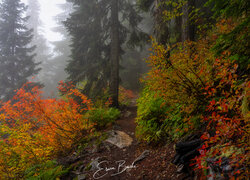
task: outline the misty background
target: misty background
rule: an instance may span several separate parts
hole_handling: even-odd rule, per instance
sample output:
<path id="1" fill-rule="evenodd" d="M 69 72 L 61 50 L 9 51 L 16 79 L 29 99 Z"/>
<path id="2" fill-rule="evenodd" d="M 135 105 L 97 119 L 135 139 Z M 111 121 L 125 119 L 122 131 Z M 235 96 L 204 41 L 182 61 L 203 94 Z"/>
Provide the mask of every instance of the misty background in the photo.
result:
<path id="1" fill-rule="evenodd" d="M 73 11 L 73 4 L 64 0 L 58 0 L 54 1 L 48 0 L 22 0 L 22 2 L 28 5 L 27 15 L 30 16 L 28 23 L 28 28 L 32 28 L 34 37 L 31 44 L 36 46 L 35 54 L 36 52 L 35 62 L 41 62 L 39 66 L 41 69 L 39 73 L 31 80 L 40 82 L 44 85 L 43 89 L 44 97 L 57 97 L 58 95 L 57 87 L 59 81 L 63 81 L 67 80 L 68 74 L 64 71 L 70 59 L 71 49 L 71 38 L 63 23 Z M 121 59 L 120 66 L 120 77 L 121 85 L 126 88 L 138 92 L 140 88 L 140 83 L 139 81 L 141 77 L 148 69 L 144 60 L 147 55 L 147 46 L 144 47 L 132 49 L 124 47 L 126 49 Z M 144 14 L 144 19 L 139 26 L 144 31 L 148 33 L 152 33 L 152 19 L 149 15 Z"/>

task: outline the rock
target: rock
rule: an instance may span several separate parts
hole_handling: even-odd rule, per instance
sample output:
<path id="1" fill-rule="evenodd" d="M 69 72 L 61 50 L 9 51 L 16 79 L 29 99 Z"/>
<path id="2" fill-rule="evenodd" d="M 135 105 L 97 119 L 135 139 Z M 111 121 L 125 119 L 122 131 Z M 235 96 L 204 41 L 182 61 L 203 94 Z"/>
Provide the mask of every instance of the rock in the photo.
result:
<path id="1" fill-rule="evenodd" d="M 149 155 L 150 151 L 148 150 L 146 150 L 137 158 L 136 159 L 133 163 L 134 165 L 140 161 L 144 159 Z"/>
<path id="2" fill-rule="evenodd" d="M 133 140 L 129 135 L 124 132 L 120 131 L 114 131 L 114 130 L 109 132 L 109 137 L 104 141 L 110 143 L 116 146 L 121 149 L 125 147 L 127 147 L 131 145 L 133 141 Z"/>
<path id="3" fill-rule="evenodd" d="M 101 159 L 99 157 L 95 159 L 90 163 L 91 169 L 89 170 L 93 171 L 98 170 L 99 159 Z"/>
<path id="4" fill-rule="evenodd" d="M 79 177 L 76 179 L 81 180 L 86 180 L 86 175 L 85 174 L 81 174 L 77 176 Z"/>
<path id="5" fill-rule="evenodd" d="M 111 149 L 108 143 L 104 142 L 103 144 L 106 149 L 110 152 L 111 152 Z"/>
<path id="6" fill-rule="evenodd" d="M 128 118 L 133 114 L 129 111 L 128 111 L 124 113 L 124 117 L 127 118 Z"/>

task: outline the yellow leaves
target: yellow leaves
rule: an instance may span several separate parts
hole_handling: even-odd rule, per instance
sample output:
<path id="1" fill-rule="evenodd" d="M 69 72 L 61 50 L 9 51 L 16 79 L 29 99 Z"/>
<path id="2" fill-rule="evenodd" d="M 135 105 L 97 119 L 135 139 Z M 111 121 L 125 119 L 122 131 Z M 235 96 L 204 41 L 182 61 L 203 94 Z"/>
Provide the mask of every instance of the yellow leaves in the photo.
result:
<path id="1" fill-rule="evenodd" d="M 157 44 L 153 39 L 152 46 L 153 51 L 147 61 L 152 68 L 147 75 L 148 75 L 145 81 L 152 91 L 159 91 L 161 96 L 168 102 L 172 104 L 177 103 L 181 103 L 186 102 L 185 106 L 189 104 L 196 104 L 203 99 L 200 100 L 201 89 L 212 77 L 211 73 L 208 72 L 212 69 L 212 63 L 209 63 L 207 59 L 213 60 L 213 55 L 209 50 L 211 46 L 207 40 L 201 40 L 197 42 L 192 42 L 188 41 L 183 44 L 181 43 L 177 44 L 173 47 L 169 47 L 167 50 L 164 46 Z"/>
<path id="2" fill-rule="evenodd" d="M 91 100 L 86 99 L 88 98 L 75 89 L 67 89 L 66 95 L 67 99 L 63 100 L 64 99 L 55 100 L 57 99 L 43 99 L 41 98 L 39 89 L 33 88 L 31 92 L 26 92 L 24 88 L 18 90 L 13 102 L 7 102 L 2 104 L 0 118 L 1 122 L 0 127 L 0 135 L 4 134 L 8 135 L 5 139 L 1 141 L 0 152 L 0 164 L 0 177 L 8 174 L 12 177 L 18 179 L 18 176 L 24 172 L 25 168 L 29 167 L 36 163 L 41 163 L 56 155 L 58 153 L 66 150 L 71 147 L 74 142 L 85 136 L 89 136 L 92 131 L 93 126 L 87 119 L 83 120 L 85 111 L 92 108 Z M 82 101 L 81 106 L 69 96 L 72 95 L 79 97 Z M 15 165 L 8 163 L 13 161 L 17 163 Z M 8 158 L 9 162 L 6 162 L 6 157 Z M 85 129 L 86 134 L 82 134 Z"/>
<path id="3" fill-rule="evenodd" d="M 185 0 L 178 0 L 177 2 L 175 1 L 167 1 L 161 2 L 159 6 L 162 5 L 164 7 L 162 13 L 163 19 L 166 21 L 170 21 L 170 20 L 183 15 L 182 11 L 182 7 L 188 2 Z"/>
<path id="4" fill-rule="evenodd" d="M 221 34 L 226 34 L 232 31 L 237 25 L 238 23 L 239 25 L 239 22 L 233 21 L 234 20 L 227 18 L 229 19 L 222 19 L 219 21 L 218 21 L 216 25 L 217 29 L 218 32 L 216 33 Z"/>
<path id="5" fill-rule="evenodd" d="M 5 120 L 5 116 L 2 112 L 0 115 L 0 121 L 4 121 Z"/>

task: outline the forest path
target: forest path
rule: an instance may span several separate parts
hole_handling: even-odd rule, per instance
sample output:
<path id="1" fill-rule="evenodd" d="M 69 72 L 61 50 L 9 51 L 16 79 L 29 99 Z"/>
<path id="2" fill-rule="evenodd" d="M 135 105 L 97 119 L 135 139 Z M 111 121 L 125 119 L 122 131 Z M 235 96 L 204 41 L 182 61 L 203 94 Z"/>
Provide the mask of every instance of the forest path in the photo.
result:
<path id="1" fill-rule="evenodd" d="M 88 179 L 115 180 L 181 180 L 185 175 L 176 173 L 176 167 L 171 162 L 173 159 L 175 153 L 174 149 L 173 144 L 168 144 L 161 146 L 153 146 L 138 142 L 135 136 L 135 131 L 136 125 L 135 121 L 137 114 L 137 109 L 136 104 L 134 101 L 131 106 L 127 107 L 122 111 L 122 115 L 120 119 L 116 121 L 115 125 L 113 127 L 113 131 L 120 131 L 124 132 L 130 136 L 133 140 L 132 144 L 128 147 L 120 148 L 107 142 L 103 142 L 101 146 L 96 151 L 89 154 L 85 159 L 84 167 L 86 167 L 89 162 L 92 162 L 92 168 L 89 172 L 84 172 L 84 176 Z M 137 162 L 133 165 L 133 164 L 143 153 L 147 155 L 143 159 Z"/>

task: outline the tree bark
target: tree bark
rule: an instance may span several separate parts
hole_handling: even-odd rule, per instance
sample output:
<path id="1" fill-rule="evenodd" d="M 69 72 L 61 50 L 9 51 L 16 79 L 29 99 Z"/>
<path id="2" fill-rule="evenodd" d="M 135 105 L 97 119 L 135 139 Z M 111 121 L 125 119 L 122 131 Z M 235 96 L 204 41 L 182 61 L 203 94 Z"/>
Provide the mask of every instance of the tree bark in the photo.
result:
<path id="1" fill-rule="evenodd" d="M 189 17 L 189 23 L 188 21 L 189 25 L 189 33 L 188 37 L 189 35 L 189 40 L 194 41 L 195 41 L 195 26 L 193 21 L 192 23 Z M 195 5 L 195 0 L 189 0 L 188 3 L 189 8 L 188 11 L 190 15 L 195 8 L 196 4 Z"/>
<path id="2" fill-rule="evenodd" d="M 183 12 L 182 19 L 182 42 L 187 41 L 185 40 L 189 40 L 194 41 L 195 39 L 195 26 L 191 21 L 189 17 L 189 15 L 193 10 L 193 9 L 195 6 L 195 0 L 187 0 L 187 2 L 182 8 L 182 14 Z"/>
<path id="3" fill-rule="evenodd" d="M 111 53 L 110 57 L 111 65 L 111 75 L 110 92 L 112 100 L 112 102 L 111 106 L 114 107 L 118 107 L 119 105 L 118 101 L 119 87 L 119 30 L 118 11 L 118 0 L 112 0 L 111 9 Z"/>
<path id="4" fill-rule="evenodd" d="M 189 5 L 188 7 L 188 1 L 184 6 L 183 4 L 182 11 L 183 15 L 182 16 L 182 42 L 186 42 L 184 41 L 188 40 L 189 31 L 189 27 L 188 18 L 189 20 L 188 15 L 189 17 L 188 9 Z"/>
<path id="5" fill-rule="evenodd" d="M 176 16 L 175 23 L 175 35 L 177 38 L 176 37 L 176 42 L 182 42 L 182 27 L 181 29 L 182 25 L 182 18 L 183 17 L 179 16 L 177 18 Z"/>

